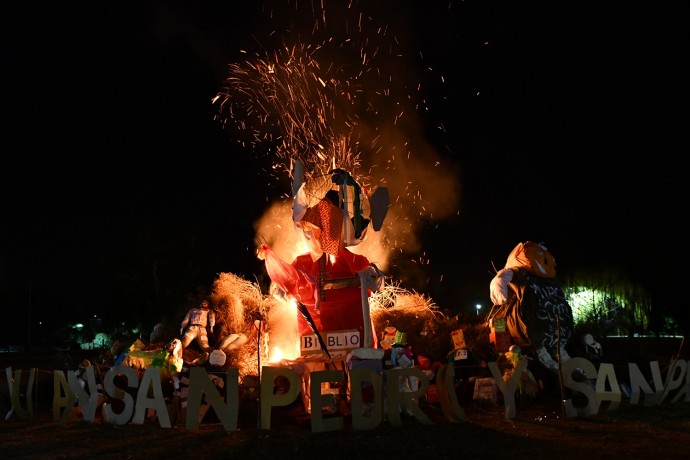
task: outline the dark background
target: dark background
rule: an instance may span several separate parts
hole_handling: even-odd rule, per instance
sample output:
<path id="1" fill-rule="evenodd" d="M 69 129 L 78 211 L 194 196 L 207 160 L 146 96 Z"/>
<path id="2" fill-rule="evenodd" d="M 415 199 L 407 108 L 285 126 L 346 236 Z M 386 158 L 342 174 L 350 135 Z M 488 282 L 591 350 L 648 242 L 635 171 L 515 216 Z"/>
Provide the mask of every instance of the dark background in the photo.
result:
<path id="1" fill-rule="evenodd" d="M 282 40 L 316 41 L 332 32 L 337 39 L 355 32 L 359 21 L 384 27 L 406 65 L 407 88 L 419 98 L 420 137 L 433 149 L 445 176 L 454 175 L 458 194 L 448 192 L 451 210 L 422 215 L 414 225 L 421 247 L 399 246 L 388 272 L 409 288 L 431 296 L 440 307 L 457 312 L 471 311 L 477 302 L 489 308 L 489 281 L 518 241 L 543 241 L 558 261 L 559 277 L 574 273 L 617 274 L 649 294 L 654 308 L 687 319 L 681 293 L 688 251 L 685 227 L 687 206 L 681 121 L 685 108 L 681 69 L 686 47 L 676 22 L 680 12 L 624 2 L 388 1 L 327 2 L 328 22 L 315 32 L 313 25 L 322 20 L 321 2 L 287 0 L 271 2 L 166 2 L 66 3 L 32 1 L 13 6 L 3 15 L 2 168 L 3 219 L 0 246 L 1 302 L 16 335 L 43 335 L 64 321 L 98 317 L 107 323 L 152 324 L 167 316 L 176 322 L 197 296 L 209 291 L 219 273 L 230 272 L 265 283 L 263 268 L 255 256 L 255 224 L 271 202 L 289 193 L 289 178 L 274 173 L 270 157 L 242 146 L 218 120 L 218 107 L 210 102 L 222 86 L 229 65 L 269 51 Z M 430 175 L 414 186 L 443 195 Z M 397 74 L 383 61 L 380 69 Z"/>

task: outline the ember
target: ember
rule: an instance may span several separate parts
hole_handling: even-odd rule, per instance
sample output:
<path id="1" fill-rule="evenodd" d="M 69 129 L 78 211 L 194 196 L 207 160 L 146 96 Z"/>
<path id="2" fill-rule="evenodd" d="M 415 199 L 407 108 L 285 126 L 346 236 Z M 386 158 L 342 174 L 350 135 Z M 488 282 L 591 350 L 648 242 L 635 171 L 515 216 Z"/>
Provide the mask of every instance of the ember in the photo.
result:
<path id="1" fill-rule="evenodd" d="M 425 296 L 406 289 L 388 273 L 389 269 L 414 280 L 414 265 L 429 263 L 423 260 L 408 262 L 409 273 L 401 269 L 405 254 L 419 251 L 417 228 L 455 211 L 457 185 L 452 168 L 441 168 L 437 153 L 423 142 L 414 112 L 426 108 L 419 84 L 407 84 L 407 78 L 416 76 L 390 72 L 392 61 L 400 59 L 395 36 L 356 13 L 356 26 L 330 34 L 325 12 L 312 28 L 314 45 L 283 36 L 281 45 L 261 56 L 256 54 L 244 61 L 230 64 L 224 85 L 212 101 L 218 105 L 218 121 L 231 130 L 239 142 L 271 159 L 270 177 L 283 183 L 286 175 L 293 183 L 288 197 L 273 202 L 256 225 L 258 252 L 272 281 L 267 296 L 258 286 L 223 273 L 214 286 L 216 304 L 226 309 L 223 335 L 238 331 L 253 331 L 250 339 L 225 365 L 238 367 L 241 376 L 259 374 L 260 364 L 275 360 L 321 359 L 325 366 L 344 361 L 352 353 L 381 360 L 383 349 L 377 345 L 387 326 L 407 332 L 411 342 L 432 361 L 444 361 L 452 348 L 449 331 L 459 326 Z M 417 94 L 407 94 L 406 88 L 416 88 Z M 397 193 L 391 200 L 389 190 Z"/>

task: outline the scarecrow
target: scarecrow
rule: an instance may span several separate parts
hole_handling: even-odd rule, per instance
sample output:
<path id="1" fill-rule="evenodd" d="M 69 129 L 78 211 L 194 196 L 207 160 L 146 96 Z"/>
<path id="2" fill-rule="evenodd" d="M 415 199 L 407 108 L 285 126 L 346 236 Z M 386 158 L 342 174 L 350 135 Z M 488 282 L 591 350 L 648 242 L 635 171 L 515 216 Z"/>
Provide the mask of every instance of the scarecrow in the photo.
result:
<path id="1" fill-rule="evenodd" d="M 506 325 L 512 341 L 528 354 L 537 358 L 540 363 L 550 370 L 558 371 L 559 365 L 571 358 L 565 348 L 573 333 L 573 317 L 571 307 L 567 302 L 563 291 L 556 280 L 556 261 L 543 244 L 527 241 L 516 246 L 510 254 L 504 268 L 497 272 L 490 284 L 490 296 L 494 305 L 493 316 L 506 318 Z"/>
<path id="2" fill-rule="evenodd" d="M 269 277 L 285 296 L 297 303 L 299 332 L 301 336 L 316 335 L 322 350 L 331 357 L 321 333 L 331 331 L 357 331 L 354 347 L 364 347 L 375 348 L 377 339 L 368 311 L 368 298 L 372 291 L 380 289 L 383 279 L 381 272 L 365 256 L 352 252 L 349 248 L 364 240 L 368 226 L 372 225 L 375 231 L 380 230 L 388 205 L 387 190 L 379 188 L 372 197 L 368 197 L 362 188 L 347 171 L 336 169 L 330 170 L 331 184 L 316 204 L 309 205 L 306 189 L 301 182 L 300 165 L 293 187 L 293 219 L 296 228 L 307 244 L 308 252 L 299 255 L 289 264 L 277 257 L 268 245 L 262 245 L 258 256 L 264 260 Z M 373 206 L 368 218 L 363 215 L 363 205 L 371 200 L 379 205 Z"/>

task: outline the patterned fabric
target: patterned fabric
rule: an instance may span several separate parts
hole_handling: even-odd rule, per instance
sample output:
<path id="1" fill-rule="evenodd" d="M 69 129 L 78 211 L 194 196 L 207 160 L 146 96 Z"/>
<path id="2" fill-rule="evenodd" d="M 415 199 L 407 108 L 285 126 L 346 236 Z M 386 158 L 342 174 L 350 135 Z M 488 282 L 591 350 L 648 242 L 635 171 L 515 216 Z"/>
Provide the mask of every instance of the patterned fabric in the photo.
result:
<path id="1" fill-rule="evenodd" d="M 332 255 L 338 254 L 342 244 L 342 233 L 344 216 L 341 210 L 325 198 L 312 207 L 308 208 L 299 224 L 311 230 L 314 238 L 320 243 L 322 251 Z"/>

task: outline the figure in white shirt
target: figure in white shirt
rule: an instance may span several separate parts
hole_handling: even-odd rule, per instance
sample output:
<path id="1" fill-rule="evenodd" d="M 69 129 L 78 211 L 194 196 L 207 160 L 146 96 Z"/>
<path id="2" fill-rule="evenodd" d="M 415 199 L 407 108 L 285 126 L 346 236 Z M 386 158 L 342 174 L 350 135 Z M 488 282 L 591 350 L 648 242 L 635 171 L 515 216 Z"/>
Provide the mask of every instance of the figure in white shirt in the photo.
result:
<path id="1" fill-rule="evenodd" d="M 209 304 L 207 300 L 203 300 L 198 308 L 189 309 L 181 324 L 180 334 L 182 335 L 182 348 L 187 348 L 192 340 L 196 340 L 201 349 L 206 352 L 210 352 L 212 349 L 208 344 L 207 326 L 212 334 L 215 323 L 215 313 L 209 308 Z"/>

